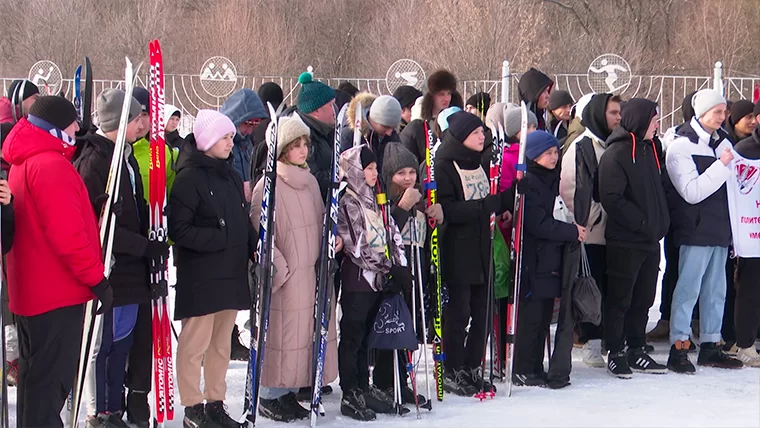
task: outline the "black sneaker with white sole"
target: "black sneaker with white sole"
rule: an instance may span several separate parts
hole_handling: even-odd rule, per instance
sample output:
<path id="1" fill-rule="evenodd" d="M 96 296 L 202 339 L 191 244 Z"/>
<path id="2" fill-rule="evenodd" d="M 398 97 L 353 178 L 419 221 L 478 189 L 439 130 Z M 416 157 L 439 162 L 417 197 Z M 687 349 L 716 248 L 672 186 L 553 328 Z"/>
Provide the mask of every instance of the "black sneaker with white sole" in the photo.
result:
<path id="1" fill-rule="evenodd" d="M 343 391 L 340 410 L 343 415 L 347 416 L 360 421 L 370 421 L 376 419 L 376 414 L 372 409 L 368 408 L 362 390 L 357 388 Z"/>
<path id="2" fill-rule="evenodd" d="M 626 353 L 621 351 L 616 353 L 611 352 L 610 351 L 608 355 L 607 370 L 610 375 L 623 379 L 628 379 L 632 378 L 632 372 L 629 366 Z"/>
<path id="3" fill-rule="evenodd" d="M 629 348 L 627 354 L 627 361 L 631 371 L 641 373 L 662 374 L 666 374 L 668 370 L 666 366 L 658 363 L 650 357 L 645 349 L 642 347 L 640 348 Z"/>

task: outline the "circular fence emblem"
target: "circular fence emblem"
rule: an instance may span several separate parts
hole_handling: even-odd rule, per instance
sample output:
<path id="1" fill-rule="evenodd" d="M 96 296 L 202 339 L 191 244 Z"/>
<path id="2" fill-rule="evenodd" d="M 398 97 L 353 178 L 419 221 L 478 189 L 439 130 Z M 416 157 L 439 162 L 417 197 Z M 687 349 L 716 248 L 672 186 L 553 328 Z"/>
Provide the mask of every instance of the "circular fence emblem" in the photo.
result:
<path id="1" fill-rule="evenodd" d="M 63 80 L 61 72 L 58 66 L 52 62 L 47 60 L 43 60 L 35 63 L 29 71 L 28 80 L 35 84 L 38 88 L 41 95 L 58 95 Z"/>
<path id="2" fill-rule="evenodd" d="M 207 60 L 203 65 L 200 74 L 200 81 L 203 88 L 207 94 L 217 97 L 225 97 L 235 90 L 237 82 L 237 72 L 235 66 L 229 59 L 219 56 L 215 56 Z"/>
<path id="3" fill-rule="evenodd" d="M 386 75 L 386 84 L 388 91 L 392 93 L 400 86 L 407 85 L 412 86 L 420 90 L 426 78 L 423 68 L 415 61 L 408 59 L 402 59 L 393 63 L 389 68 Z"/>
<path id="4" fill-rule="evenodd" d="M 593 60 L 588 69 L 587 76 L 588 83 L 592 91 L 596 93 L 618 93 L 622 92 L 630 85 L 632 75 L 630 66 L 626 60 L 619 56 L 614 54 L 604 54 Z"/>

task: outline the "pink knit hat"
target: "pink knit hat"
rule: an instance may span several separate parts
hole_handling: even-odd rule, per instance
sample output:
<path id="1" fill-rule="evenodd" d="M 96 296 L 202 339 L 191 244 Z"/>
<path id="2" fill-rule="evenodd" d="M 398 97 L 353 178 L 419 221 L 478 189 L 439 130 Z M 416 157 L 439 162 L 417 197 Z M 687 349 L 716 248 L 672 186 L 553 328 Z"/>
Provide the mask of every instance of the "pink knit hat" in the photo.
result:
<path id="1" fill-rule="evenodd" d="M 229 133 L 236 134 L 236 128 L 232 121 L 227 116 L 214 110 L 206 109 L 199 110 L 194 122 L 193 129 L 197 149 L 202 152 L 206 152 L 210 149 L 220 140 Z"/>

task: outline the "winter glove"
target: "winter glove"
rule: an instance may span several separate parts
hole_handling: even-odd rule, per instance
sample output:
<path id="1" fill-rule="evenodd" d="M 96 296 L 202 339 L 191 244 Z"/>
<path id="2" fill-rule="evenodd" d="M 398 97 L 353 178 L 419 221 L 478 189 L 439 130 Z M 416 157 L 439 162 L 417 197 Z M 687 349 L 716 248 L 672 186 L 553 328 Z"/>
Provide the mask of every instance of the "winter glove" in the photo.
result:
<path id="1" fill-rule="evenodd" d="M 164 242 L 156 241 L 148 241 L 148 242 L 144 251 L 143 256 L 150 259 L 157 259 L 161 257 L 168 259 L 168 255 L 169 247 L 168 243 Z"/>
<path id="2" fill-rule="evenodd" d="M 444 214 L 442 206 L 437 203 L 432 205 L 426 209 L 425 213 L 426 213 L 428 217 L 434 218 L 437 224 L 442 224 L 444 221 Z"/>
<path id="3" fill-rule="evenodd" d="M 100 315 L 112 309 L 113 303 L 113 293 L 112 288 L 107 278 L 103 278 L 97 285 L 91 287 L 91 291 L 97 298 L 100 303 L 100 306 L 96 312 L 97 315 Z"/>
<path id="4" fill-rule="evenodd" d="M 104 193 L 96 197 L 94 205 L 95 205 L 97 215 L 100 216 L 104 207 L 104 205 L 108 199 L 109 195 Z M 120 200 L 112 202 L 111 208 L 111 212 L 118 217 L 122 214 L 122 207 L 121 198 L 118 199 Z"/>
<path id="5" fill-rule="evenodd" d="M 412 289 L 412 285 L 413 279 L 410 270 L 406 267 L 397 265 L 393 265 L 390 270 L 391 282 L 390 292 L 395 293 L 399 293 L 403 291 L 409 293 Z"/>
<path id="6" fill-rule="evenodd" d="M 413 187 L 410 187 L 405 190 L 403 194 L 397 205 L 406 211 L 410 210 L 418 203 L 422 196 L 419 190 Z"/>

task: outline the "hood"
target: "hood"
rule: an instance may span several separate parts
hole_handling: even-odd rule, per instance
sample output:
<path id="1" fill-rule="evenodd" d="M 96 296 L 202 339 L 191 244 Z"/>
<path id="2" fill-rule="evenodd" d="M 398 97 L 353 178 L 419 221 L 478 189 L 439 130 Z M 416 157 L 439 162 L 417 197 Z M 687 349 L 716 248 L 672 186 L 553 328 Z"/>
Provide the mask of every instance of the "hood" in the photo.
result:
<path id="1" fill-rule="evenodd" d="M 370 107 L 376 98 L 375 95 L 368 93 L 359 93 L 349 102 L 346 114 L 346 122 L 351 132 L 355 130 L 356 107 L 360 102 L 362 110 L 362 116 L 361 131 L 363 135 L 366 135 L 369 129 L 369 124 L 367 118 Z"/>
<path id="2" fill-rule="evenodd" d="M 481 152 L 474 151 L 468 148 L 455 138 L 448 132 L 444 134 L 442 143 L 435 153 L 435 157 L 436 161 L 440 160 L 453 161 L 457 162 L 461 168 L 469 170 L 475 169 L 481 166 Z M 488 142 L 485 143 L 484 150 L 488 147 Z"/>
<path id="3" fill-rule="evenodd" d="M 361 163 L 361 151 L 365 144 L 348 149 L 340 155 L 340 169 L 341 181 L 347 182 L 348 188 L 358 196 L 360 204 L 366 208 L 375 209 L 376 205 L 375 198 L 375 192 L 371 187 L 367 185 L 364 175 Z"/>
<path id="4" fill-rule="evenodd" d="M 192 168 L 199 168 L 211 170 L 218 170 L 223 173 L 231 171 L 232 165 L 233 154 L 231 153 L 229 158 L 225 160 L 215 159 L 207 156 L 198 150 L 196 144 L 194 134 L 190 133 L 184 138 L 185 142 L 181 146 L 176 165 L 177 174 L 183 169 Z"/>
<path id="5" fill-rule="evenodd" d="M 169 104 L 165 104 L 164 109 L 164 124 L 166 124 L 171 117 L 175 112 L 180 112 L 180 114 L 182 114 L 182 110 L 177 107 L 173 105 Z"/>
<path id="6" fill-rule="evenodd" d="M 686 95 L 682 103 L 682 115 L 685 124 L 691 121 L 695 114 L 694 109 L 692 105 L 692 100 L 697 91 L 694 91 Z"/>
<path id="7" fill-rule="evenodd" d="M 606 141 L 612 131 L 608 129 L 606 118 L 606 109 L 609 99 L 613 97 L 613 95 L 608 93 L 601 93 L 593 96 L 583 110 L 583 114 L 581 120 L 582 125 L 601 141 Z"/>
<path id="8" fill-rule="evenodd" d="M 268 117 L 267 111 L 256 92 L 246 87 L 235 92 L 225 101 L 220 110 L 220 112 L 230 118 L 236 127 L 246 121 L 256 118 L 263 119 Z"/>
<path id="9" fill-rule="evenodd" d="M 498 131 L 498 125 L 500 124 L 505 128 L 505 113 L 506 107 L 510 104 L 504 103 L 499 102 L 492 105 L 489 109 L 486 115 L 485 126 L 494 130 Z"/>
<path id="10" fill-rule="evenodd" d="M 60 153 L 70 161 L 75 151 L 75 147 L 68 145 L 58 138 L 22 118 L 13 128 L 5 140 L 2 149 L 3 159 L 12 165 L 20 165 L 29 158 L 37 154 L 48 151 L 52 151 Z"/>
<path id="11" fill-rule="evenodd" d="M 521 99 L 528 103 L 534 104 L 537 102 L 540 95 L 547 87 L 552 87 L 554 83 L 549 76 L 532 67 L 521 76 L 518 85 L 518 91 Z"/>
<path id="12" fill-rule="evenodd" d="M 622 117 L 620 127 L 624 128 L 627 132 L 634 134 L 638 140 L 643 140 L 652 118 L 657 114 L 657 104 L 647 99 L 639 98 L 631 98 L 626 104 L 622 112 Z"/>

